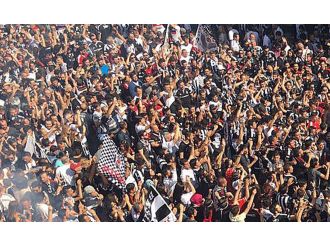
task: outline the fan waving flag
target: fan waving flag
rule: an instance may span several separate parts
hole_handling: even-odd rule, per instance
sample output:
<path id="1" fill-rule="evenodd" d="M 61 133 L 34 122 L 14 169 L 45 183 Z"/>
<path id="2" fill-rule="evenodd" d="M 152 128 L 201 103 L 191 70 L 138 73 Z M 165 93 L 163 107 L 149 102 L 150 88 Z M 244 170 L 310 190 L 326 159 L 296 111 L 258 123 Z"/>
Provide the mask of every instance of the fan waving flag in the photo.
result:
<path id="1" fill-rule="evenodd" d="M 204 52 L 208 50 L 212 51 L 217 49 L 217 44 L 213 36 L 212 29 L 210 25 L 206 25 L 202 24 L 203 25 L 199 25 L 196 34 L 196 47 Z"/>
<path id="2" fill-rule="evenodd" d="M 168 24 L 166 28 L 164 40 L 163 45 L 164 47 L 169 48 L 169 36 L 170 28 L 170 24 Z"/>
<path id="3" fill-rule="evenodd" d="M 148 222 L 172 222 L 176 221 L 176 218 L 166 202 L 153 185 L 149 185 L 150 189 L 145 205 L 145 215 L 143 221 Z"/>
<path id="4" fill-rule="evenodd" d="M 103 174 L 107 179 L 121 189 L 125 189 L 125 163 L 123 155 L 119 152 L 116 145 L 107 134 L 104 139 L 102 148 L 101 149 L 101 153 L 99 163 L 97 168 L 99 173 Z"/>

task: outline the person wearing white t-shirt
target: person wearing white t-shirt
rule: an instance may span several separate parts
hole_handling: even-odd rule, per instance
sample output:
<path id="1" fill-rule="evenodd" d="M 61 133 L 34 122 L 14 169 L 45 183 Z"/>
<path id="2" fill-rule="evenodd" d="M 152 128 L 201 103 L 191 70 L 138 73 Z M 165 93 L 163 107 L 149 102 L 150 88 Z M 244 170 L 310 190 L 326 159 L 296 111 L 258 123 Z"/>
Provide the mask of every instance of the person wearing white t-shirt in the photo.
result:
<path id="1" fill-rule="evenodd" d="M 136 28 L 134 28 L 133 32 L 136 43 L 142 46 L 143 46 L 143 36 L 141 36 L 138 29 Z"/>
<path id="2" fill-rule="evenodd" d="M 186 50 L 188 54 L 189 56 L 192 48 L 192 44 L 189 43 L 189 38 L 187 35 L 184 39 L 184 44 L 181 45 L 181 50 Z"/>
<path id="3" fill-rule="evenodd" d="M 166 133 L 164 133 L 164 137 L 162 143 L 162 148 L 166 150 L 171 154 L 177 153 L 176 152 L 178 148 L 178 142 L 180 138 L 180 130 L 178 122 L 175 127 L 175 130 L 172 138 L 172 134 L 168 132 Z"/>
<path id="4" fill-rule="evenodd" d="M 191 203 L 190 199 L 196 192 L 196 191 L 193 185 L 190 180 L 190 177 L 188 176 L 186 176 L 186 181 L 184 185 L 184 192 L 181 196 L 181 201 L 185 206 L 189 206 Z"/>
<path id="5" fill-rule="evenodd" d="M 247 205 L 244 211 L 240 213 L 240 209 L 238 201 L 239 196 L 241 188 L 241 185 L 239 185 L 238 190 L 237 190 L 235 195 L 234 202 L 231 209 L 229 214 L 229 218 L 231 222 L 245 222 L 246 217 L 248 213 L 252 207 L 255 195 L 257 192 L 256 188 L 255 190 L 254 188 L 250 197 Z"/>
<path id="6" fill-rule="evenodd" d="M 284 50 L 287 56 L 288 51 L 292 48 L 288 45 L 288 42 L 286 38 L 284 37 L 282 37 L 282 46 L 285 47 Z"/>
<path id="7" fill-rule="evenodd" d="M 177 172 L 175 168 L 175 167 L 169 167 L 165 169 L 164 180 L 163 178 L 163 183 L 166 189 L 168 195 L 171 195 L 174 191 L 175 186 L 177 183 Z"/>
<path id="8" fill-rule="evenodd" d="M 32 158 L 30 153 L 28 152 L 24 152 L 22 159 L 23 159 L 24 165 L 24 170 L 27 172 L 33 168 L 36 167 L 36 163 L 34 159 Z"/>
<path id="9" fill-rule="evenodd" d="M 189 177 L 191 181 L 195 182 L 196 178 L 195 179 L 195 175 L 193 171 L 190 166 L 190 164 L 188 160 L 184 161 L 182 170 L 181 172 L 181 176 L 180 176 L 182 181 L 185 182 L 186 182 L 186 178 Z"/>
<path id="10" fill-rule="evenodd" d="M 184 61 L 183 60 L 187 62 L 188 64 L 190 61 L 191 57 L 189 55 L 188 51 L 184 49 L 183 49 L 181 54 L 180 61 Z"/>
<path id="11" fill-rule="evenodd" d="M 175 100 L 175 98 L 173 94 L 173 90 L 170 84 L 168 83 L 164 85 L 164 91 L 161 92 L 160 95 L 162 99 L 165 102 L 165 106 L 169 108 Z"/>
<path id="12" fill-rule="evenodd" d="M 60 176 L 62 178 L 66 185 L 75 186 L 75 181 L 74 177 L 75 173 L 74 171 L 70 169 L 70 164 L 68 163 L 61 166 L 56 169 L 56 176 Z"/>
<path id="13" fill-rule="evenodd" d="M 16 200 L 13 196 L 7 193 L 6 194 L 6 190 L 5 187 L 0 185 L 0 211 L 4 212 L 8 210 L 9 204 L 11 202 Z"/>
<path id="14" fill-rule="evenodd" d="M 51 120 L 52 119 L 46 119 L 44 127 L 42 124 L 42 128 L 41 130 L 44 136 L 47 137 L 48 137 L 50 143 L 52 143 L 52 145 L 57 145 L 56 142 L 56 135 L 58 131 L 58 127 L 54 125 L 53 124 Z"/>
<path id="15" fill-rule="evenodd" d="M 53 217 L 55 216 L 56 218 L 56 214 L 53 214 L 53 209 L 51 205 L 50 204 L 48 197 L 43 193 L 39 193 L 36 198 L 36 207 L 37 214 L 39 218 L 38 221 L 45 222 L 49 222 L 53 221 Z"/>
<path id="16" fill-rule="evenodd" d="M 229 28 L 228 37 L 229 35 L 229 39 L 231 42 L 234 38 L 234 34 L 238 34 L 239 33 L 238 30 L 237 30 L 233 28 L 229 27 L 228 30 Z"/>
<path id="17" fill-rule="evenodd" d="M 142 131 L 146 131 L 148 134 L 150 131 L 150 124 L 148 120 L 143 116 L 144 117 L 139 118 L 138 122 L 135 126 L 135 130 L 137 134 L 138 133 Z"/>
<path id="18" fill-rule="evenodd" d="M 138 189 L 138 186 L 136 181 L 130 169 L 128 168 L 126 168 L 126 169 L 125 173 L 126 172 L 125 176 L 126 176 L 125 184 L 127 185 L 131 183 L 134 184 L 135 188 Z"/>
<path id="19" fill-rule="evenodd" d="M 233 40 L 231 40 L 231 49 L 235 52 L 239 52 L 239 51 L 241 48 L 239 41 L 239 34 L 237 33 L 235 33 L 233 37 Z"/>

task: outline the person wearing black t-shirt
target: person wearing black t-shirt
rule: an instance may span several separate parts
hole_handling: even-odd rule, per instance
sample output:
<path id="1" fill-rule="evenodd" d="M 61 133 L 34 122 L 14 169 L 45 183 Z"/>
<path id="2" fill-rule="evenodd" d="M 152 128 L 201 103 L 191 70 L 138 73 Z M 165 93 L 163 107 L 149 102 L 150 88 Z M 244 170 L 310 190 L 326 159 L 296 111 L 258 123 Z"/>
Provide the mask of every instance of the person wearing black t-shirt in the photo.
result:
<path id="1" fill-rule="evenodd" d="M 191 150 L 190 143 L 189 139 L 192 139 L 194 135 L 193 134 L 189 132 L 185 132 L 184 137 L 185 137 L 181 142 L 179 146 L 179 156 L 180 160 L 185 159 L 189 159 L 190 154 Z"/>
<path id="2" fill-rule="evenodd" d="M 150 137 L 150 143 L 153 150 L 155 151 L 156 155 L 161 155 L 162 153 L 162 145 L 163 137 L 159 129 L 158 125 L 154 124 L 153 126 L 152 124 L 152 131 Z"/>
<path id="3" fill-rule="evenodd" d="M 186 108 L 190 108 L 191 104 L 191 100 L 192 96 L 191 97 L 192 92 L 185 86 L 185 82 L 183 81 L 181 81 L 177 84 L 179 84 L 179 88 L 176 93 L 176 95 L 181 101 L 183 107 Z"/>

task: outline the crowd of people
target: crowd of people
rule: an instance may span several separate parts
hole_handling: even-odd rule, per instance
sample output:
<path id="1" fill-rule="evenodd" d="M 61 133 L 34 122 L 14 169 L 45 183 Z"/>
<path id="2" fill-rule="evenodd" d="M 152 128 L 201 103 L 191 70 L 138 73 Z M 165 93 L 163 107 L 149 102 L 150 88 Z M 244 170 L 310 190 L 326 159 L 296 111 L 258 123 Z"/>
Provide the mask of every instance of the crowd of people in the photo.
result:
<path id="1" fill-rule="evenodd" d="M 153 184 L 174 214 L 177 222 L 239 222 L 330 221 L 330 66 L 330 25 L 209 25 L 210 34 L 218 46 L 209 50 L 198 47 L 198 25 L 1 25 L 0 33 L 0 222 L 73 221 L 138 222 L 143 221 L 148 190 L 147 181 Z M 107 137 L 111 138 L 125 159 L 125 189 L 120 189 L 97 170 L 102 143 Z"/>

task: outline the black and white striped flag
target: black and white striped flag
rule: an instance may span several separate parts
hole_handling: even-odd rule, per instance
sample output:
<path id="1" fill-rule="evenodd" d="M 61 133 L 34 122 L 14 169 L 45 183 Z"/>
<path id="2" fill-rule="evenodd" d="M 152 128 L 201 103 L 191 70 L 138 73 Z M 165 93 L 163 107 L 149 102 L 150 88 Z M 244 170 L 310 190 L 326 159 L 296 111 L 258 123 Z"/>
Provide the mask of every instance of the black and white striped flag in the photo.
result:
<path id="1" fill-rule="evenodd" d="M 172 222 L 176 221 L 176 217 L 175 216 L 163 198 L 152 184 L 149 184 L 149 192 L 145 205 L 145 215 L 143 221 L 146 222 Z"/>

